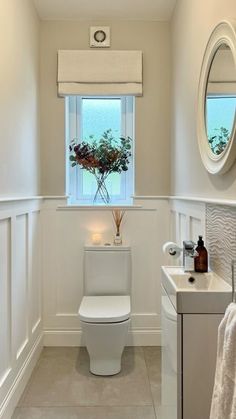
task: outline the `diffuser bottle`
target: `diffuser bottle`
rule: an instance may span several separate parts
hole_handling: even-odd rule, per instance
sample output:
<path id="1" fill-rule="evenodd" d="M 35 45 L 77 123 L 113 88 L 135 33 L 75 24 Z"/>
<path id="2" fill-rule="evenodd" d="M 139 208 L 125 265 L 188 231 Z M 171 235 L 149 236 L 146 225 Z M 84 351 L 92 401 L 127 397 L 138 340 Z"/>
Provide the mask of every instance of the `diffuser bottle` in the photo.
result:
<path id="1" fill-rule="evenodd" d="M 208 254 L 207 250 L 204 245 L 204 240 L 203 242 L 202 236 L 199 236 L 198 244 L 196 248 L 196 250 L 198 254 L 199 255 L 195 257 L 194 262 L 194 266 L 195 272 L 207 272 L 208 270 Z"/>

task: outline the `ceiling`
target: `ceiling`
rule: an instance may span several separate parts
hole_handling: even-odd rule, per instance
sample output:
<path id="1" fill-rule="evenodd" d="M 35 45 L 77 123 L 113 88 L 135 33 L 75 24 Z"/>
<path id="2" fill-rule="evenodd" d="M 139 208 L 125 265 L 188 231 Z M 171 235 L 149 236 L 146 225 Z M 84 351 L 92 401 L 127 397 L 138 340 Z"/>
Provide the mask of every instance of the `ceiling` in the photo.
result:
<path id="1" fill-rule="evenodd" d="M 149 20 L 164 21 L 170 19 L 176 2 L 176 0 L 33 0 L 39 15 L 42 20 L 62 20 L 66 19 L 97 20 L 99 19 L 104 20 L 112 19 L 125 20 Z"/>

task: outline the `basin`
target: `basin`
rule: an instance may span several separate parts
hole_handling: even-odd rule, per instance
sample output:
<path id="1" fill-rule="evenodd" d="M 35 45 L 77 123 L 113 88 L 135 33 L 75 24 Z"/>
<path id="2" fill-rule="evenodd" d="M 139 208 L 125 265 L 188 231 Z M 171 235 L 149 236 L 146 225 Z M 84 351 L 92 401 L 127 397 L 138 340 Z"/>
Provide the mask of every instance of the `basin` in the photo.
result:
<path id="1" fill-rule="evenodd" d="M 212 271 L 204 273 L 186 272 L 184 271 L 183 267 L 163 266 L 162 269 L 162 284 L 168 295 L 177 313 L 224 313 L 227 306 L 231 301 L 232 297 L 232 288 L 225 280 Z"/>

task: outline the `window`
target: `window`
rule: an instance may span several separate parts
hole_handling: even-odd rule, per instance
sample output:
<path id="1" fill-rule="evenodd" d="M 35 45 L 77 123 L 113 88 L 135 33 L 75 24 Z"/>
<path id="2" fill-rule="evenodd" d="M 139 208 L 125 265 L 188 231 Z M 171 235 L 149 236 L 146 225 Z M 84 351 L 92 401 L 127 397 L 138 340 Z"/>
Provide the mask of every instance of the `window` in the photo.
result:
<path id="1" fill-rule="evenodd" d="M 111 199 L 110 204 L 131 204 L 134 187 L 133 164 L 134 139 L 133 116 L 134 98 L 130 96 L 114 97 L 98 97 L 76 96 L 68 96 L 66 99 L 66 136 L 67 140 L 66 144 L 67 152 L 67 192 L 70 204 L 83 204 L 88 205 L 93 204 L 93 200 L 96 192 L 97 186 L 95 177 L 90 173 L 79 166 L 72 167 L 69 158 L 69 144 L 75 137 L 80 141 L 84 141 L 91 142 L 90 136 L 93 135 L 95 139 L 99 139 L 104 132 L 111 128 L 114 137 L 116 138 L 129 136 L 132 140 L 131 158 L 126 172 L 110 174 L 106 181 L 106 186 Z M 103 200 L 97 199 L 96 204 L 102 204 Z"/>
<path id="2" fill-rule="evenodd" d="M 230 139 L 234 125 L 235 118 L 236 100 L 236 96 L 232 95 L 220 94 L 208 94 L 206 98 L 206 125 L 209 145 L 213 153 L 218 155 L 222 153 L 226 147 Z"/>

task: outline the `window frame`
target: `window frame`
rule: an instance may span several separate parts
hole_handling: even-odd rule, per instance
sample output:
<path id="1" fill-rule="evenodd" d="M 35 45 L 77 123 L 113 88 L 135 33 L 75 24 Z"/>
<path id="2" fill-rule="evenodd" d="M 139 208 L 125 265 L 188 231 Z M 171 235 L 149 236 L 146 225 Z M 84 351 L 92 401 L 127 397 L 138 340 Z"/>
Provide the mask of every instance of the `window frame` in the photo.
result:
<path id="1" fill-rule="evenodd" d="M 83 95 L 81 96 L 67 96 L 65 99 L 65 116 L 66 150 L 66 194 L 68 197 L 68 204 L 75 205 L 89 205 L 93 206 L 106 205 L 132 205 L 133 201 L 132 197 L 134 193 L 134 118 L 135 96 L 93 96 Z M 69 145 L 72 138 L 81 138 L 82 116 L 82 103 L 83 99 L 121 99 L 121 136 L 129 137 L 132 138 L 131 152 L 132 154 L 128 171 L 121 173 L 121 195 L 112 196 L 110 204 L 104 204 L 104 202 L 100 201 L 93 203 L 93 195 L 83 195 L 79 196 L 78 192 L 82 185 L 82 170 L 79 166 L 71 167 L 69 158 L 70 154 L 69 149 Z"/>

